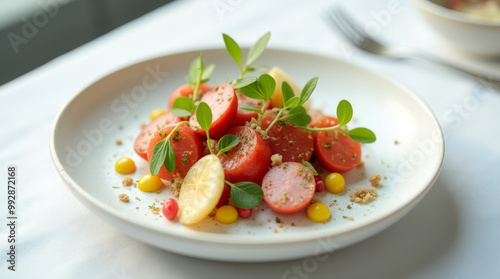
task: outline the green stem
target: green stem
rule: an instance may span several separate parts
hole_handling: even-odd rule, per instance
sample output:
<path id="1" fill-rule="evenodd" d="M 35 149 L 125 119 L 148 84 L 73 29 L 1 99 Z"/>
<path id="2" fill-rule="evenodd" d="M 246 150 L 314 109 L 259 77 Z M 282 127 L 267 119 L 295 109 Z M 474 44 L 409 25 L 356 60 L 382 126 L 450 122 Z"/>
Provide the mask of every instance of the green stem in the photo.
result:
<path id="1" fill-rule="evenodd" d="M 225 183 L 229 185 L 229 186 L 233 188 L 233 187 L 237 187 L 235 185 L 226 180 L 225 179 Z"/>
<path id="2" fill-rule="evenodd" d="M 311 128 L 313 127 L 300 127 L 300 128 L 310 131 L 326 131 L 331 130 L 338 129 L 342 130 L 342 128 L 341 126 L 337 124 L 337 125 L 329 127 Z"/>
<path id="3" fill-rule="evenodd" d="M 200 71 L 197 79 L 195 83 L 195 86 L 193 90 L 193 102 L 196 102 L 199 88 L 201 81 L 203 73 L 203 69 L 200 69 Z"/>
<path id="4" fill-rule="evenodd" d="M 263 105 L 261 109 L 261 113 L 258 114 L 258 125 L 261 126 L 262 126 L 262 120 L 263 114 L 265 110 L 266 106 L 267 108 L 268 102 L 270 100 L 265 100 Z"/>
<path id="5" fill-rule="evenodd" d="M 211 147 L 211 143 L 209 135 L 209 131 L 207 129 L 206 131 L 207 141 L 207 145 L 209 150 L 211 154 L 215 154 L 214 153 Z"/>
<path id="6" fill-rule="evenodd" d="M 279 118 L 283 112 L 284 110 L 285 109 L 280 109 L 280 110 L 273 121 L 271 123 L 265 131 L 268 132 L 273 125 L 279 120 L 280 120 Z"/>
<path id="7" fill-rule="evenodd" d="M 327 127 L 315 128 L 303 126 L 298 127 L 308 131 L 326 131 L 333 130 L 337 129 L 346 134 L 349 134 L 349 131 L 343 126 L 341 126 L 337 124 L 338 125 Z"/>
<path id="8" fill-rule="evenodd" d="M 168 141 L 169 140 L 170 140 L 171 135 L 176 132 L 179 127 L 183 124 L 189 124 L 189 121 L 182 121 L 180 122 L 179 122 L 169 134 L 164 140 Z"/>

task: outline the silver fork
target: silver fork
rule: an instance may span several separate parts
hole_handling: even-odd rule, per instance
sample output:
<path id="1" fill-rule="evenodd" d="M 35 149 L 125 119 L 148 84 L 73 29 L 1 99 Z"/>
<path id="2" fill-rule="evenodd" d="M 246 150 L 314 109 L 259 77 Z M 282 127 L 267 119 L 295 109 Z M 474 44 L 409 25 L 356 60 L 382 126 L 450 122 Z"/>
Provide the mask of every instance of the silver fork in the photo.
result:
<path id="1" fill-rule="evenodd" d="M 328 18 L 347 39 L 357 47 L 369 53 L 389 57 L 395 59 L 417 58 L 427 60 L 447 67 L 456 71 L 464 74 L 484 84 L 485 82 L 500 88 L 500 80 L 491 76 L 486 77 L 459 67 L 429 54 L 422 52 L 412 48 L 384 44 L 376 40 L 364 32 L 354 20 L 345 12 L 340 7 L 335 7 L 327 14 Z"/>

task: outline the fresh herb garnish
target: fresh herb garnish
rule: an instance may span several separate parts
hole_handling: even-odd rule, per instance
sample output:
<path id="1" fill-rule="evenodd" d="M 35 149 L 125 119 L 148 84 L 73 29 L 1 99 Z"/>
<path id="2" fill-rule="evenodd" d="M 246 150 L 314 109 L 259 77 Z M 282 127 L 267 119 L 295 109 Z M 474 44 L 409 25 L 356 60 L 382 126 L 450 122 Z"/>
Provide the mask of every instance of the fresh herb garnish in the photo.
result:
<path id="1" fill-rule="evenodd" d="M 180 96 L 175 99 L 171 108 L 171 113 L 176 116 L 181 117 L 188 117 L 192 115 L 192 114 L 195 110 L 195 106 L 193 100 L 189 98 L 182 96 Z"/>
<path id="2" fill-rule="evenodd" d="M 242 54 L 241 49 L 237 43 L 231 37 L 226 34 L 223 34 L 224 43 L 228 52 L 236 63 L 237 63 L 240 73 L 238 78 L 241 79 L 246 73 L 256 70 L 250 65 L 257 60 L 259 56 L 263 53 L 269 41 L 271 34 L 270 32 L 267 32 L 251 47 L 248 53 L 245 64 L 242 64 Z"/>
<path id="3" fill-rule="evenodd" d="M 300 127 L 309 131 L 325 131 L 337 129 L 346 134 L 350 137 L 355 141 L 362 143 L 372 143 L 376 141 L 376 137 L 374 133 L 370 130 L 366 128 L 357 128 L 349 130 L 344 126 L 351 121 L 353 113 L 352 105 L 346 100 L 339 101 L 337 108 L 337 117 L 339 122 L 336 126 L 318 128 Z"/>
<path id="4" fill-rule="evenodd" d="M 150 165 L 150 171 L 152 175 L 157 175 L 162 167 L 164 165 L 168 172 L 173 173 L 175 169 L 175 159 L 176 159 L 174 151 L 170 142 L 170 139 L 180 126 L 184 124 L 188 124 L 188 121 L 182 121 L 177 124 L 174 128 L 164 139 L 160 141 L 154 146 L 153 151 L 151 158 Z"/>
<path id="5" fill-rule="evenodd" d="M 258 184 L 251 182 L 240 182 L 235 184 L 225 181 L 225 183 L 231 186 L 230 198 L 236 207 L 244 209 L 252 208 L 258 205 L 262 202 L 263 196 L 263 192 L 261 188 Z"/>
<path id="6" fill-rule="evenodd" d="M 236 146 L 239 142 L 239 137 L 235 136 L 237 135 L 228 134 L 226 135 L 224 135 L 218 142 L 218 143 L 217 147 L 219 151 L 218 151 L 217 155 L 218 157 L 221 153 L 229 151 L 231 149 Z"/>
<path id="7" fill-rule="evenodd" d="M 302 166 L 303 164 L 306 168 L 307 167 L 312 171 L 313 175 L 317 176 L 318 174 L 318 173 L 315 169 L 310 162 L 306 161 L 303 158 L 301 164 L 302 162 Z"/>

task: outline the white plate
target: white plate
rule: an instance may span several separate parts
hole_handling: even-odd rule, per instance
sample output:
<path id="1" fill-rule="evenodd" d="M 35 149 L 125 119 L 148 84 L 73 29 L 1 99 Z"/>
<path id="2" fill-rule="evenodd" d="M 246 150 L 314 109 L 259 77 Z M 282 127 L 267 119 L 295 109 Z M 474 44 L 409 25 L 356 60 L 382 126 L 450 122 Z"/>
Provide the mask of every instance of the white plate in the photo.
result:
<path id="1" fill-rule="evenodd" d="M 142 123 L 148 122 L 149 113 L 152 109 L 165 107 L 171 92 L 183 83 L 190 63 L 200 52 L 189 52 L 170 55 L 135 64 L 104 77 L 81 92 L 61 110 L 52 128 L 50 146 L 55 166 L 73 194 L 92 211 L 122 231 L 139 240 L 173 252 L 201 258 L 231 261 L 263 261 L 288 259 L 317 255 L 344 247 L 376 234 L 401 218 L 427 193 L 439 173 L 444 153 L 444 141 L 438 122 L 428 108 L 407 89 L 368 70 L 328 57 L 292 51 L 267 49 L 256 64 L 281 67 L 302 85 L 313 76 L 319 76 L 319 82 L 312 99 L 314 106 L 334 115 L 336 106 L 341 99 L 348 99 L 354 107 L 354 119 L 350 127 L 370 127 L 378 137 L 376 143 L 363 145 L 363 159 L 365 167 L 346 172 L 347 192 L 342 195 L 334 195 L 323 192 L 316 196 L 324 203 L 331 206 L 332 219 L 325 223 L 314 223 L 307 220 L 304 212 L 288 215 L 274 213 L 264 204 L 260 206 L 263 211 L 254 212 L 252 220 L 241 219 L 231 225 L 222 225 L 208 218 L 200 224 L 190 227 L 184 226 L 153 214 L 148 207 L 158 199 L 156 206 L 161 207 L 160 201 L 172 195 L 167 187 L 158 194 L 140 192 L 137 188 L 120 186 L 123 176 L 114 172 L 114 163 L 119 157 L 128 156 L 135 160 L 138 168 L 132 177 L 138 179 L 149 170 L 148 164 L 134 153 L 132 145 Z M 238 68 L 224 49 L 203 50 L 205 64 L 215 63 L 217 67 L 211 83 L 224 82 L 229 72 L 236 73 Z M 371 188 L 367 178 L 375 173 L 384 176 L 377 200 L 365 205 L 349 202 L 349 193 L 361 186 Z M 120 192 L 130 195 L 130 203 L 124 203 L 117 199 Z M 281 228 L 275 223 L 276 216 L 283 222 Z M 115 139 L 122 139 L 123 145 L 115 145 Z"/>

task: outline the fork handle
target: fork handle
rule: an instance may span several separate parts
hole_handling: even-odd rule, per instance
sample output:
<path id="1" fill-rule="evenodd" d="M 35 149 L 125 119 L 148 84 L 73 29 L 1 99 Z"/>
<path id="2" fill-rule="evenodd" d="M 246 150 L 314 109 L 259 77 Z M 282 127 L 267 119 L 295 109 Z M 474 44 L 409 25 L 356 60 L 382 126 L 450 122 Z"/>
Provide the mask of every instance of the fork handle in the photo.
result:
<path id="1" fill-rule="evenodd" d="M 421 52 L 415 52 L 414 56 L 423 60 L 426 60 L 453 70 L 459 73 L 464 74 L 469 77 L 472 78 L 481 83 L 486 83 L 491 85 L 500 91 L 500 79 L 496 78 L 491 75 L 488 77 L 471 71 L 453 64 L 437 57 L 436 56 Z"/>

